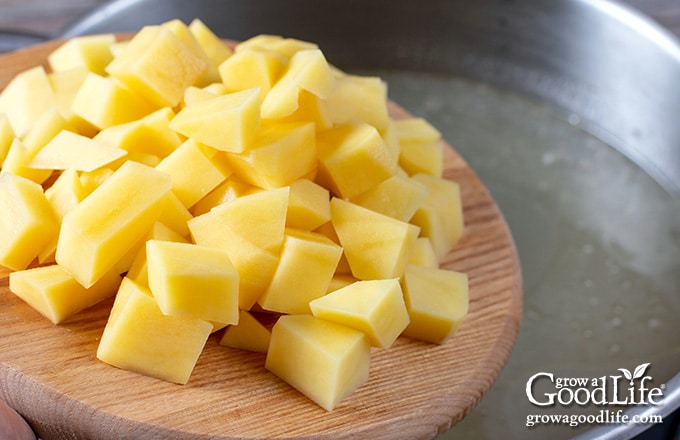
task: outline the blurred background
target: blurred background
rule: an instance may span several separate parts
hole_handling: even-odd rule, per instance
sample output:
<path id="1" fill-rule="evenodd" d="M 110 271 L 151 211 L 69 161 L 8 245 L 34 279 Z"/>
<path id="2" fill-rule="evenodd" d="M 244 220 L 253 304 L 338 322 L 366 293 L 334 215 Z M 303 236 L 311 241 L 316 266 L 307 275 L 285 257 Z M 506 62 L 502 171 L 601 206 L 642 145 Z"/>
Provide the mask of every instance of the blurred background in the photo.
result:
<path id="1" fill-rule="evenodd" d="M 620 115 L 628 137 L 622 141 L 643 144 L 654 142 L 656 132 L 627 124 L 639 117 L 662 116 L 677 119 L 677 90 L 668 90 L 669 107 L 635 113 L 639 103 L 665 93 L 654 88 L 657 79 L 640 74 L 621 75 L 637 79 L 626 110 L 616 107 L 596 109 L 599 101 L 579 102 L 581 90 L 566 82 L 550 82 L 556 77 L 536 75 L 527 65 L 518 70 L 484 72 L 487 79 L 514 80 L 513 74 L 527 74 L 524 86 L 539 95 L 547 90 L 548 98 L 559 98 L 568 111 L 558 111 L 512 91 L 487 87 L 484 81 L 471 81 L 425 72 L 404 72 L 387 69 L 366 69 L 366 73 L 376 73 L 388 80 L 391 98 L 434 124 L 480 175 L 503 211 L 518 245 L 525 284 L 525 305 L 522 329 L 514 352 L 494 387 L 470 415 L 441 438 L 566 438 L 587 432 L 559 428 L 526 430 L 517 419 L 531 410 L 524 397 L 524 383 L 534 371 L 553 371 L 567 377 L 599 377 L 646 362 L 653 362 L 653 376 L 663 382 L 679 371 L 680 225 L 680 204 L 635 164 L 616 151 L 586 123 L 589 116 L 613 124 Z M 0 0 L 0 52 L 54 37 L 96 7 L 110 2 L 102 0 Z M 671 42 L 680 37 L 680 0 L 620 0 L 624 4 L 666 30 Z M 680 438 L 677 412 L 664 423 L 637 436 L 639 440 Z M 610 23 L 601 29 L 566 29 L 567 39 L 584 40 L 583 30 L 591 31 L 593 41 L 606 42 L 605 30 L 623 31 Z M 599 0 L 553 0 L 555 5 L 597 5 L 611 17 L 618 12 Z M 585 68 L 612 74 L 599 63 L 603 54 L 593 49 Z M 638 33 L 651 30 L 627 16 L 613 18 Z M 619 91 L 631 86 L 622 79 L 611 77 L 612 90 Z M 484 67 L 485 58 L 471 59 L 467 73 Z M 486 1 L 503 9 L 507 4 L 532 2 Z M 676 63 L 680 63 L 680 49 L 670 49 Z M 629 56 L 648 61 L 641 52 L 631 51 Z M 627 433 L 605 439 L 631 438 Z M 674 76 L 667 84 L 677 84 L 680 76 Z"/>

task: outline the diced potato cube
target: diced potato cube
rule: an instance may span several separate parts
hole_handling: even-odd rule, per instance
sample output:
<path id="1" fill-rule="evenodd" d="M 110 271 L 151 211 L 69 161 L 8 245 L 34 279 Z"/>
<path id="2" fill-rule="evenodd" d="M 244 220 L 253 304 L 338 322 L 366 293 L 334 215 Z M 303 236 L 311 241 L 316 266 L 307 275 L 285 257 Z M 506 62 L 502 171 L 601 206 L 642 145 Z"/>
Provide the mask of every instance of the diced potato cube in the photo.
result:
<path id="1" fill-rule="evenodd" d="M 441 139 L 441 133 L 425 119 L 416 117 L 393 120 L 397 136 L 401 142 L 423 142 L 428 143 L 435 142 Z"/>
<path id="2" fill-rule="evenodd" d="M 450 335 L 454 333 L 466 316 L 468 311 L 468 279 L 466 274 L 449 270 L 408 265 L 405 270 L 401 283 L 407 310 L 411 321 L 402 334 L 413 338 L 433 343 L 440 344 Z"/>
<path id="3" fill-rule="evenodd" d="M 218 66 L 232 55 L 232 50 L 207 26 L 199 19 L 195 17 L 189 25 L 189 29 L 203 49 L 210 59 L 214 66 Z"/>
<path id="4" fill-rule="evenodd" d="M 60 221 L 69 212 L 73 209 L 84 199 L 86 195 L 78 174 L 75 169 L 68 169 L 63 171 L 50 187 L 45 190 L 45 194 L 57 217 Z"/>
<path id="5" fill-rule="evenodd" d="M 85 287 L 89 287 L 109 270 L 143 237 L 158 218 L 164 206 L 166 196 L 171 190 L 170 176 L 149 167 L 133 162 L 127 162 L 112 175 L 64 218 L 60 232 L 56 255 L 56 261 L 67 270 Z"/>
<path id="6" fill-rule="evenodd" d="M 288 63 L 288 59 L 281 54 L 271 51 L 258 48 L 251 48 L 253 49 L 240 50 L 220 64 L 218 69 L 222 81 L 227 89 L 234 91 L 252 88 L 259 88 L 261 93 L 260 99 L 263 99 L 281 75 Z"/>
<path id="7" fill-rule="evenodd" d="M 0 169 L 1 169 L 10 147 L 14 139 L 15 135 L 14 131 L 10 123 L 9 119 L 5 113 L 0 113 Z"/>
<path id="8" fill-rule="evenodd" d="M 240 91 L 218 96 L 212 99 L 201 101 L 182 109 L 173 119 L 170 123 L 170 127 L 185 136 L 219 150 L 239 153 L 248 148 L 256 136 L 260 128 L 259 89 L 247 89 Z"/>
<path id="9" fill-rule="evenodd" d="M 191 212 L 195 217 L 206 213 L 218 205 L 232 201 L 239 197 L 263 190 L 262 189 L 241 181 L 232 173 L 224 182 L 214 189 L 191 207 Z"/>
<path id="10" fill-rule="evenodd" d="M 94 125 L 74 113 L 72 109 L 72 104 L 78 91 L 89 72 L 85 67 L 77 67 L 72 69 L 52 72 L 47 75 L 55 94 L 56 102 L 56 108 L 70 127 L 76 132 L 90 137 L 95 135 L 98 130 Z"/>
<path id="11" fill-rule="evenodd" d="M 380 134 L 374 127 L 364 123 L 352 124 L 337 126 L 319 133 L 317 139 L 317 145 L 319 161 L 319 171 L 317 179 L 322 185 L 328 188 L 337 196 L 350 199 L 364 192 L 398 172 L 397 165 Z"/>
<path id="12" fill-rule="evenodd" d="M 87 121 L 99 129 L 136 120 L 154 111 L 154 108 L 129 89 L 110 78 L 97 75 L 93 73 L 88 73 L 81 86 L 73 99 L 72 108 L 73 113 Z"/>
<path id="13" fill-rule="evenodd" d="M 170 175 L 172 179 L 172 189 L 184 206 L 189 208 L 204 196 L 224 181 L 228 176 L 209 159 L 195 141 L 189 139 L 161 161 L 155 168 Z"/>
<path id="14" fill-rule="evenodd" d="M 361 120 L 382 131 L 388 125 L 389 121 L 387 106 L 387 85 L 381 78 L 374 77 L 351 75 L 346 74 L 336 77 L 337 87 L 327 100 L 330 119 L 336 124 L 356 123 Z"/>
<path id="15" fill-rule="evenodd" d="M 187 383 L 213 327 L 211 323 L 195 318 L 168 316 L 163 314 L 148 289 L 125 277 L 119 289 L 97 350 L 97 358 L 103 362 L 129 371 L 180 384 Z"/>
<path id="16" fill-rule="evenodd" d="M 283 242 L 289 195 L 289 186 L 270 190 L 257 192 L 240 197 L 216 207 L 209 212 L 193 219 L 190 223 L 195 224 L 199 221 L 210 221 L 217 229 L 227 226 L 234 232 L 240 235 L 266 251 L 278 252 Z"/>
<path id="17" fill-rule="evenodd" d="M 424 174 L 417 174 L 413 179 L 426 185 L 429 190 L 427 197 L 411 219 L 411 223 L 420 227 L 421 235 L 429 238 L 437 256 L 440 261 L 458 241 L 464 232 L 464 218 L 459 185 L 455 182 Z"/>
<path id="18" fill-rule="evenodd" d="M 16 135 L 22 137 L 33 124 L 43 113 L 56 108 L 56 98 L 44 67 L 38 66 L 24 71 L 15 76 L 0 93 L 0 113 L 6 114 Z"/>
<path id="19" fill-rule="evenodd" d="M 67 123 L 56 108 L 42 114 L 35 122 L 22 139 L 24 145 L 29 153 L 33 158 L 56 136 L 62 131 L 68 128 Z"/>
<path id="20" fill-rule="evenodd" d="M 268 288 L 258 301 L 261 307 L 266 310 L 283 313 L 310 313 L 309 302 L 314 299 L 325 295 L 338 263 L 342 254 L 342 248 L 323 235 L 314 232 L 300 231 L 289 229 L 285 236 L 278 265 Z"/>
<path id="21" fill-rule="evenodd" d="M 261 323 L 249 312 L 242 310 L 239 313 L 238 324 L 228 326 L 225 331 L 220 341 L 220 345 L 254 352 L 267 353 L 271 336 L 271 331 Z"/>
<path id="22" fill-rule="evenodd" d="M 193 83 L 204 85 L 219 81 L 219 75 L 217 70 L 217 66 L 213 63 L 211 58 L 206 53 L 194 34 L 184 22 L 178 19 L 174 19 L 160 24 L 175 34 L 192 52 L 195 57 L 200 60 L 206 66 L 203 74 Z"/>
<path id="23" fill-rule="evenodd" d="M 249 149 L 239 154 L 228 154 L 227 158 L 235 173 L 241 178 L 251 184 L 267 189 L 272 189 L 289 185 L 295 180 L 306 177 L 315 172 L 317 165 L 315 132 L 313 123 L 293 123 L 278 123 L 263 125 L 260 131 Z"/>
<path id="24" fill-rule="evenodd" d="M 443 151 L 444 145 L 440 142 L 425 143 L 415 142 L 400 142 L 400 150 L 398 163 L 402 169 L 410 175 L 423 173 L 438 177 L 442 177 L 443 167 Z"/>
<path id="25" fill-rule="evenodd" d="M 416 211 L 421 205 L 425 199 L 428 193 L 428 188 L 423 184 L 406 176 L 400 174 L 396 174 L 371 188 L 356 197 L 352 198 L 352 202 L 372 210 L 402 221 L 408 222 Z"/>
<path id="26" fill-rule="evenodd" d="M 139 30 L 120 53 L 115 56 L 113 60 L 106 68 L 108 74 L 119 80 L 158 108 L 169 106 L 173 107 L 179 104 L 187 87 L 195 84 L 205 73 L 209 67 L 204 58 L 198 55 L 169 29 L 163 26 L 146 26 Z"/>
<path id="27" fill-rule="evenodd" d="M 361 331 L 303 314 L 282 316 L 273 327 L 270 344 L 265 363 L 266 368 L 320 406 L 328 411 L 332 410 L 345 398 L 351 394 L 368 380 L 370 356 L 370 346 L 367 338 Z"/>
<path id="28" fill-rule="evenodd" d="M 286 219 L 286 226 L 302 230 L 313 230 L 330 220 L 330 195 L 328 190 L 321 186 L 307 179 L 300 179 L 290 183 L 290 188 L 288 208 Z"/>
<path id="29" fill-rule="evenodd" d="M 401 276 L 419 231 L 418 227 L 375 212 L 338 198 L 332 198 L 331 203 L 331 216 L 333 225 L 338 236 L 353 275 L 360 280 L 381 279 L 395 278 Z"/>
<path id="30" fill-rule="evenodd" d="M 174 316 L 189 316 L 225 324 L 238 324 L 238 293 L 239 277 L 226 252 L 222 250 L 193 244 L 154 240 L 148 240 L 146 244 L 148 279 L 150 289 L 163 313 Z"/>
<path id="31" fill-rule="evenodd" d="M 149 233 L 135 249 L 136 252 L 127 272 L 126 276 L 140 284 L 148 287 L 148 270 L 146 254 L 146 242 L 149 240 L 158 240 L 182 243 L 189 243 L 189 241 L 158 220 L 152 227 Z"/>
<path id="32" fill-rule="evenodd" d="M 298 98 L 300 89 L 304 89 L 319 97 L 326 98 L 332 93 L 335 87 L 335 78 L 322 52 L 318 49 L 306 49 L 295 52 L 292 56 L 288 65 L 280 78 L 269 91 L 262 102 L 261 111 L 263 119 L 275 119 L 289 116 L 298 109 Z"/>
<path id="33" fill-rule="evenodd" d="M 228 93 L 229 92 L 219 93 L 215 93 L 215 91 L 207 90 L 205 88 L 201 88 L 193 86 L 186 89 L 183 97 L 183 101 L 180 105 L 181 108 L 197 104 L 197 103 L 210 100 L 218 96 Z"/>
<path id="34" fill-rule="evenodd" d="M 82 187 L 86 196 L 90 194 L 110 177 L 114 172 L 113 168 L 107 167 L 103 167 L 94 170 L 90 172 L 80 172 L 80 179 Z"/>
<path id="35" fill-rule="evenodd" d="M 82 287 L 71 275 L 58 265 L 50 265 L 12 272 L 9 277 L 9 287 L 11 291 L 48 319 L 55 324 L 59 324 L 79 312 L 115 294 L 121 282 L 121 278 L 117 273 L 110 271 L 89 288 Z"/>
<path id="36" fill-rule="evenodd" d="M 92 139 L 111 146 L 123 149 L 131 153 L 142 153 L 156 156 L 161 159 L 167 156 L 182 144 L 182 141 L 177 133 L 169 128 L 169 122 L 176 114 L 169 108 L 165 107 L 150 114 L 141 119 L 105 128 L 96 134 Z"/>
<path id="37" fill-rule="evenodd" d="M 390 118 L 388 122 L 386 127 L 379 131 L 387 147 L 390 152 L 391 157 L 393 157 L 395 161 L 398 161 L 399 156 L 400 152 L 400 142 L 397 135 L 396 130 L 394 126 L 395 120 Z"/>
<path id="38" fill-rule="evenodd" d="M 439 268 L 439 261 L 429 238 L 425 237 L 419 237 L 415 242 L 411 253 L 408 260 L 408 264 L 413 265 L 435 268 Z"/>
<path id="39" fill-rule="evenodd" d="M 312 301 L 309 304 L 312 314 L 318 318 L 334 322 L 362 331 L 368 336 L 372 346 L 380 348 L 389 348 L 403 331 L 409 323 L 409 316 L 405 305 L 402 291 L 398 279 L 358 281 Z"/>
<path id="40" fill-rule="evenodd" d="M 48 62 L 52 71 L 64 71 L 79 67 L 87 68 L 87 70 L 100 75 L 104 75 L 106 65 L 114 58 L 109 47 L 116 42 L 115 34 L 98 34 L 75 37 L 68 40 L 48 55 Z"/>
<path id="41" fill-rule="evenodd" d="M 35 169 L 28 166 L 35 153 L 30 152 L 19 138 L 14 138 L 11 144 L 1 170 L 2 174 L 9 173 L 17 176 L 26 178 L 37 183 L 44 183 L 51 175 L 53 170 Z"/>
<path id="42" fill-rule="evenodd" d="M 58 221 L 40 185 L 28 179 L 4 172 L 0 177 L 0 238 L 0 265 L 15 270 L 25 269 L 38 255 L 44 247 L 50 244 L 58 234 Z"/>
<path id="43" fill-rule="evenodd" d="M 84 199 L 86 195 L 81 183 L 78 173 L 72 169 L 68 169 L 61 173 L 51 186 L 45 190 L 45 195 L 53 210 L 60 226 L 64 216 L 73 209 Z M 39 263 L 54 262 L 57 244 L 58 234 L 55 234 L 54 238 L 50 244 L 43 248 L 38 257 Z"/>
<path id="44" fill-rule="evenodd" d="M 217 216 L 212 216 L 209 213 L 195 217 L 188 222 L 194 242 L 200 245 L 219 248 L 227 251 L 229 258 L 239 274 L 239 307 L 244 310 L 250 310 L 267 288 L 271 280 L 278 263 L 277 254 L 263 249 L 249 240 L 255 237 L 249 236 L 245 237 L 233 230 L 229 224 L 225 223 Z"/>
<path id="45" fill-rule="evenodd" d="M 284 38 L 278 35 L 259 34 L 238 44 L 236 48 L 236 53 L 246 50 L 256 48 L 267 50 L 279 53 L 287 58 L 291 58 L 296 53 L 302 50 L 307 50 L 318 49 L 318 46 L 314 43 L 292 38 Z"/>
<path id="46" fill-rule="evenodd" d="M 340 244 L 340 240 L 336 232 L 332 220 L 323 224 L 313 231 L 323 235 L 327 237 L 337 244 Z M 351 269 L 347 260 L 344 251 L 336 269 L 336 274 L 347 275 L 351 276 Z"/>
<path id="47" fill-rule="evenodd" d="M 92 171 L 108 164 L 126 155 L 126 151 L 96 141 L 88 137 L 66 130 L 62 130 L 38 152 L 29 164 L 31 168 L 57 170 L 74 169 L 78 171 Z"/>
<path id="48" fill-rule="evenodd" d="M 330 117 L 326 100 L 317 96 L 303 89 L 299 91 L 298 100 L 298 108 L 291 114 L 285 117 L 275 120 L 280 123 L 291 122 L 313 122 L 317 131 L 324 130 L 332 127 L 333 123 Z"/>

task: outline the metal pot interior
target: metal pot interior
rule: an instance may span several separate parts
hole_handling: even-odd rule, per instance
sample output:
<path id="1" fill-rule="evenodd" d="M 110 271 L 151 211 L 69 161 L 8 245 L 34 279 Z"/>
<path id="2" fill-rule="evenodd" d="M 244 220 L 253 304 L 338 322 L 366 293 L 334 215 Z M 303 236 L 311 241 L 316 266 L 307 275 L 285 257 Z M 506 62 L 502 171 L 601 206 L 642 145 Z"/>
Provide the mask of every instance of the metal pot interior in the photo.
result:
<path id="1" fill-rule="evenodd" d="M 531 431 L 523 425 L 527 415 L 537 413 L 524 394 L 528 377 L 544 370 L 565 377 L 599 377 L 649 362 L 656 386 L 668 382 L 680 369 L 680 163 L 680 125 L 676 121 L 680 106 L 680 47 L 665 32 L 632 11 L 604 0 L 465 1 L 347 0 L 321 3 L 307 0 L 272 2 L 138 0 L 114 2 L 76 23 L 63 37 L 86 33 L 135 31 L 145 24 L 199 17 L 222 37 L 241 40 L 260 33 L 278 34 L 317 42 L 332 63 L 348 72 L 379 75 L 387 80 L 391 99 L 433 123 L 479 174 L 502 209 L 518 246 L 525 284 L 524 319 L 515 350 L 500 377 L 476 410 L 440 438 L 569 438 L 592 427 L 545 426 Z M 599 411 L 595 406 L 575 409 L 584 413 Z M 632 430 L 626 430 L 616 438 L 630 438 Z"/>

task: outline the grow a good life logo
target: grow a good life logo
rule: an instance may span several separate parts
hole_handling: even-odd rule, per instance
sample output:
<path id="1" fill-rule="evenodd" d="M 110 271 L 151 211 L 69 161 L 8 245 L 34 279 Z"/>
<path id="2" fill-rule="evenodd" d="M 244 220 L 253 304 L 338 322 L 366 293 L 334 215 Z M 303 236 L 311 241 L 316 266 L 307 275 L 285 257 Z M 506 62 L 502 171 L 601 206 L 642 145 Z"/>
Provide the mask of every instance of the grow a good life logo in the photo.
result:
<path id="1" fill-rule="evenodd" d="M 530 377 L 526 384 L 526 395 L 530 403 L 537 407 L 560 407 L 567 408 L 592 406 L 601 407 L 597 414 L 532 414 L 527 416 L 526 426 L 530 427 L 543 424 L 562 424 L 574 427 L 585 424 L 593 424 L 614 423 L 618 424 L 639 423 L 662 423 L 662 416 L 628 416 L 621 407 L 637 405 L 661 405 L 664 395 L 665 384 L 656 387 L 652 386 L 652 377 L 646 374 L 650 363 L 644 363 L 631 370 L 622 367 L 617 370 L 622 374 L 588 378 L 580 377 L 558 377 L 550 372 L 539 372 Z"/>

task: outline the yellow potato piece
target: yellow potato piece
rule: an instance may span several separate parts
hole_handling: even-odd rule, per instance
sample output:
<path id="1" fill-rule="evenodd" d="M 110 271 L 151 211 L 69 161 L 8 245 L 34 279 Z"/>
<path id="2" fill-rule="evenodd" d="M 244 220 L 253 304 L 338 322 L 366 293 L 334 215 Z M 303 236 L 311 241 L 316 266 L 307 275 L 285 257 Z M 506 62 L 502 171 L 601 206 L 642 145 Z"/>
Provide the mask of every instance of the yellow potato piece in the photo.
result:
<path id="1" fill-rule="evenodd" d="M 342 248 L 323 235 L 314 232 L 300 231 L 289 229 L 286 233 L 281 251 L 277 268 L 267 289 L 258 301 L 261 307 L 266 310 L 282 313 L 310 313 L 309 302 L 326 294 L 330 283 L 342 253 Z"/>
<path id="2" fill-rule="evenodd" d="M 148 286 L 148 271 L 146 253 L 146 242 L 149 240 L 160 240 L 181 243 L 189 243 L 189 241 L 158 220 L 152 227 L 150 231 L 138 246 L 135 247 L 134 257 L 125 276 L 145 286 Z"/>
<path id="3" fill-rule="evenodd" d="M 273 51 L 256 48 L 240 50 L 220 64 L 218 69 L 220 76 L 222 82 L 228 90 L 234 91 L 255 88 L 259 88 L 261 93 L 260 100 L 264 98 L 279 78 L 288 64 L 288 60 L 285 56 Z"/>
<path id="4" fill-rule="evenodd" d="M 424 174 L 418 174 L 412 178 L 428 187 L 428 195 L 411 219 L 411 223 L 421 228 L 421 235 L 429 238 L 437 256 L 440 261 L 458 241 L 464 232 L 464 220 L 460 189 L 459 185 L 455 182 Z"/>
<path id="5" fill-rule="evenodd" d="M 29 153 L 33 158 L 56 136 L 61 132 L 69 128 L 66 121 L 61 115 L 57 109 L 51 109 L 40 116 L 22 139 L 24 145 Z M 32 162 L 29 166 L 33 167 Z"/>
<path id="6" fill-rule="evenodd" d="M 179 384 L 186 384 L 205 344 L 213 328 L 212 324 L 196 318 L 169 316 L 163 314 L 148 289 L 125 277 L 119 289 L 97 350 L 97 358 L 103 362 L 123 369 Z"/>
<path id="7" fill-rule="evenodd" d="M 266 368 L 292 386 L 324 409 L 331 411 L 342 401 L 368 380 L 370 357 L 370 345 L 364 333 L 354 329 L 305 314 L 281 316 L 273 328 L 265 364 Z"/>
<path id="8" fill-rule="evenodd" d="M 108 127 L 98 132 L 92 139 L 99 142 L 134 153 L 153 155 L 160 159 L 164 158 L 180 146 L 183 141 L 177 133 L 169 128 L 169 122 L 176 115 L 172 109 L 165 107 L 150 114 L 140 119 Z"/>
<path id="9" fill-rule="evenodd" d="M 206 66 L 203 73 L 193 84 L 210 84 L 220 80 L 216 65 L 212 61 L 212 60 L 204 50 L 202 46 L 194 34 L 185 23 L 178 19 L 173 19 L 160 25 L 168 29 L 172 32 L 191 50 L 192 54 Z"/>
<path id="10" fill-rule="evenodd" d="M 58 233 L 58 221 L 40 185 L 25 178 L 4 172 L 0 177 L 0 238 L 0 265 L 15 270 L 25 269 L 38 255 L 41 251 L 54 240 Z"/>
<path id="11" fill-rule="evenodd" d="M 100 75 L 104 75 L 106 66 L 113 58 L 110 47 L 115 43 L 116 39 L 114 34 L 100 34 L 96 35 L 90 35 L 71 38 L 48 55 L 48 63 L 53 72 L 68 70 L 81 67 Z"/>
<path id="12" fill-rule="evenodd" d="M 406 305 L 411 322 L 402 334 L 417 339 L 437 344 L 443 343 L 445 339 L 454 333 L 463 321 L 468 312 L 469 303 L 468 282 L 467 274 L 443 269 L 414 266 L 410 265 L 405 269 L 401 283 Z"/>
<path id="13" fill-rule="evenodd" d="M 9 277 L 9 287 L 11 291 L 56 325 L 63 322 L 77 313 L 106 299 L 115 295 L 122 279 L 117 273 L 110 271 L 89 288 L 83 288 L 71 275 L 58 265 L 50 265 L 12 272 Z"/>
<path id="14" fill-rule="evenodd" d="M 76 67 L 71 69 L 51 72 L 47 75 L 55 94 L 56 102 L 56 108 L 60 114 L 71 128 L 77 133 L 89 136 L 94 136 L 98 130 L 95 126 L 74 113 L 72 109 L 72 105 L 76 95 L 82 84 L 89 72 L 86 67 Z"/>
<path id="15" fill-rule="evenodd" d="M 197 17 L 189 23 L 189 29 L 197 41 L 208 56 L 213 64 L 213 65 L 218 66 L 232 55 L 232 51 L 207 25 Z"/>
<path id="16" fill-rule="evenodd" d="M 262 102 L 261 111 L 263 119 L 275 119 L 289 116 L 297 110 L 299 93 L 302 88 L 319 97 L 326 98 L 331 94 L 335 87 L 335 78 L 322 52 L 318 49 L 303 49 L 293 54 L 287 67 L 280 78 L 269 91 Z"/>
<path id="17" fill-rule="evenodd" d="M 208 221 L 212 223 L 216 230 L 226 226 L 230 228 L 233 232 L 243 237 L 264 250 L 278 252 L 283 242 L 290 187 L 281 188 L 248 194 L 217 206 L 207 213 L 190 221 L 190 227 L 200 222 Z"/>
<path id="18" fill-rule="evenodd" d="M 267 353 L 271 336 L 271 331 L 261 323 L 250 313 L 242 309 L 239 313 L 238 324 L 228 326 L 220 340 L 220 345 L 254 352 Z"/>
<path id="19" fill-rule="evenodd" d="M 126 155 L 127 151 L 98 142 L 88 137 L 77 134 L 67 130 L 62 130 L 38 152 L 28 165 L 32 168 L 57 170 L 74 169 L 78 171 L 92 171 L 108 164 Z"/>
<path id="20" fill-rule="evenodd" d="M 433 126 L 429 122 L 422 118 L 414 117 L 416 118 L 410 118 L 395 120 L 393 122 L 396 134 L 400 142 L 432 143 L 441 140 L 441 133 Z"/>
<path id="21" fill-rule="evenodd" d="M 401 288 L 398 279 L 357 281 L 310 302 L 309 306 L 313 315 L 318 318 L 327 320 L 359 330 L 367 335 L 373 346 L 380 348 L 389 348 L 409 324 L 410 319 L 405 304 Z"/>
<path id="22" fill-rule="evenodd" d="M 45 195 L 60 222 L 66 214 L 76 207 L 86 196 L 80 177 L 75 169 L 66 169 L 60 175 L 49 188 L 45 190 Z"/>
<path id="23" fill-rule="evenodd" d="M 0 169 L 1 169 L 10 147 L 14 139 L 15 135 L 14 131 L 10 123 L 9 119 L 5 113 L 0 113 Z"/>
<path id="24" fill-rule="evenodd" d="M 422 204 L 426 197 L 429 191 L 426 185 L 401 174 L 398 174 L 388 178 L 374 186 L 370 189 L 351 199 L 353 203 L 402 221 L 408 222 Z"/>
<path id="25" fill-rule="evenodd" d="M 199 318 L 206 321 L 213 321 L 225 324 L 237 324 L 239 318 L 238 307 L 239 291 L 238 293 L 239 277 L 226 252 L 222 250 L 188 243 L 154 240 L 148 240 L 146 244 L 146 251 L 148 278 L 148 284 L 162 312 L 167 315 Z"/>
<path id="26" fill-rule="evenodd" d="M 28 165 L 35 155 L 28 150 L 20 138 L 14 138 L 11 144 L 1 170 L 3 174 L 12 174 L 17 176 L 26 178 L 37 183 L 44 183 L 52 174 L 52 170 L 37 169 L 31 168 Z"/>
<path id="27" fill-rule="evenodd" d="M 239 154 L 228 154 L 226 158 L 238 176 L 245 181 L 253 185 L 266 189 L 273 189 L 289 185 L 294 181 L 314 174 L 317 166 L 315 131 L 313 123 L 305 122 L 291 122 L 287 123 L 276 123 L 263 125 L 260 131 L 249 149 Z"/>
<path id="28" fill-rule="evenodd" d="M 278 263 L 278 254 L 263 249 L 249 240 L 254 237 L 245 237 L 235 231 L 228 225 L 209 213 L 189 220 L 189 226 L 194 242 L 200 245 L 219 248 L 226 251 L 232 263 L 239 274 L 239 307 L 244 310 L 250 310 L 269 285 Z"/>
<path id="29" fill-rule="evenodd" d="M 185 136 L 219 150 L 240 153 L 247 149 L 255 138 L 260 127 L 259 89 L 253 88 L 218 96 L 211 99 L 201 101 L 182 109 L 173 119 L 170 123 L 170 127 Z"/>
<path id="30" fill-rule="evenodd" d="M 172 180 L 172 190 L 185 207 L 189 208 L 224 181 L 229 176 L 230 172 L 219 168 L 213 163 L 193 140 L 189 139 L 166 157 L 155 168 L 170 175 Z"/>
<path id="31" fill-rule="evenodd" d="M 106 68 L 106 72 L 111 76 L 117 79 L 157 108 L 173 107 L 180 103 L 186 88 L 194 84 L 203 77 L 209 66 L 204 57 L 197 53 L 177 36 L 167 27 L 159 25 L 142 27 Z"/>
<path id="32" fill-rule="evenodd" d="M 336 77 L 337 86 L 327 100 L 329 116 L 333 123 L 338 124 L 354 123 L 360 121 L 366 122 L 379 130 L 385 129 L 389 122 L 387 103 L 387 85 L 381 78 L 345 74 Z M 360 101 L 361 105 L 357 105 Z"/>
<path id="33" fill-rule="evenodd" d="M 44 113 L 55 108 L 57 104 L 56 97 L 51 85 L 44 67 L 39 66 L 25 70 L 15 76 L 0 93 L 0 113 L 6 114 L 16 135 L 23 136 L 38 118 Z"/>
<path id="34" fill-rule="evenodd" d="M 443 167 L 443 143 L 439 142 L 432 142 L 428 143 L 422 142 L 400 142 L 400 150 L 398 162 L 401 168 L 410 175 L 423 173 L 438 177 L 442 177 Z"/>
<path id="35" fill-rule="evenodd" d="M 328 190 L 321 186 L 307 179 L 300 179 L 290 183 L 290 189 L 288 207 L 286 218 L 286 226 L 292 228 L 303 230 L 313 230 L 330 220 L 330 194 Z"/>
<path id="36" fill-rule="evenodd" d="M 372 126 L 365 123 L 356 123 L 337 126 L 320 132 L 317 137 L 317 145 L 319 161 L 319 173 L 316 181 L 332 191 L 334 195 L 344 198 L 353 198 L 364 192 L 398 172 L 398 166 L 378 131 Z"/>
<path id="37" fill-rule="evenodd" d="M 73 113 L 100 129 L 136 120 L 154 111 L 155 108 L 142 99 L 139 95 L 108 77 L 101 76 L 93 73 L 88 73 L 73 99 L 71 108 Z"/>
<path id="38" fill-rule="evenodd" d="M 253 37 L 238 44 L 236 48 L 236 53 L 253 48 L 257 48 L 275 52 L 287 58 L 291 58 L 296 53 L 302 50 L 318 49 L 318 46 L 314 43 L 293 38 L 285 38 L 278 35 L 261 34 Z"/>
<path id="39" fill-rule="evenodd" d="M 219 185 L 195 204 L 191 208 L 191 212 L 195 217 L 206 213 L 218 205 L 232 201 L 239 197 L 256 192 L 261 191 L 262 189 L 241 181 L 232 174 L 223 183 Z"/>
<path id="40" fill-rule="evenodd" d="M 381 279 L 395 278 L 401 276 L 419 231 L 418 227 L 375 212 L 338 198 L 332 198 L 331 203 L 331 218 L 353 275 L 360 280 Z"/>
<path id="41" fill-rule="evenodd" d="M 418 237 L 409 256 L 407 264 L 428 267 L 435 268 L 439 268 L 439 260 L 435 252 L 431 242 L 427 237 Z"/>
<path id="42" fill-rule="evenodd" d="M 85 287 L 89 287 L 109 270 L 143 237 L 158 218 L 164 206 L 165 197 L 170 191 L 170 177 L 166 174 L 149 167 L 133 162 L 127 162 L 85 199 L 63 219 L 56 254 L 56 261 L 69 272 Z"/>

